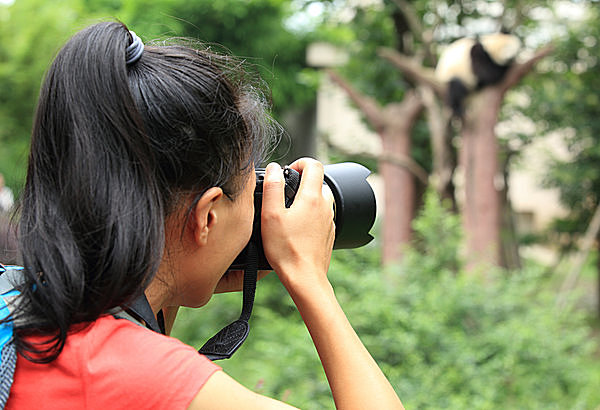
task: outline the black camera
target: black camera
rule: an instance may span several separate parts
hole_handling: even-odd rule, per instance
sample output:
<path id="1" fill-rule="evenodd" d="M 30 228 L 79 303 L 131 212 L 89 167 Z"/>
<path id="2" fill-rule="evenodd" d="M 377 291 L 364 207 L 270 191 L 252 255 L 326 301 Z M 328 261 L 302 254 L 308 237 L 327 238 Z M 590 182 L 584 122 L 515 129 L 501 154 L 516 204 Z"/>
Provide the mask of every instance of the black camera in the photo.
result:
<path id="1" fill-rule="evenodd" d="M 334 198 L 334 221 L 336 227 L 334 249 L 344 249 L 360 247 L 370 242 L 374 238 L 368 233 L 374 224 L 376 213 L 376 202 L 374 193 L 372 188 L 366 179 L 371 172 L 365 167 L 356 163 L 347 162 L 324 166 L 324 182 L 332 191 Z M 272 270 L 264 254 L 261 236 L 261 217 L 263 182 L 265 173 L 265 169 L 256 169 L 256 186 L 254 194 L 254 213 L 253 231 L 250 241 L 254 243 L 258 249 L 258 270 Z M 292 168 L 284 167 L 285 189 L 285 206 L 290 208 L 300 184 L 301 175 Z M 246 247 L 235 260 L 229 270 L 243 270 L 246 265 Z"/>

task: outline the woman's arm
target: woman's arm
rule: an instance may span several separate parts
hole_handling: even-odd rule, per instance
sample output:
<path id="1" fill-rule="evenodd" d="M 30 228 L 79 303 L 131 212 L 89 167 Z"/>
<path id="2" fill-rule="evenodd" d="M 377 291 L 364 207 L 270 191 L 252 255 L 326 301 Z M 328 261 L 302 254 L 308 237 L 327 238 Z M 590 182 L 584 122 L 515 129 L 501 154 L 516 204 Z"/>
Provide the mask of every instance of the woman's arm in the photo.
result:
<path id="1" fill-rule="evenodd" d="M 248 389 L 222 371 L 218 371 L 211 376 L 189 405 L 188 410 L 215 409 L 254 409 L 258 410 L 267 409 L 293 409 L 293 407 L 281 402 L 256 393 Z"/>
<path id="2" fill-rule="evenodd" d="M 288 210 L 283 205 L 284 179 L 279 165 L 271 164 L 267 168 L 263 190 L 262 227 L 265 254 L 293 299 L 312 337 L 325 370 L 337 408 L 404 408 L 394 390 L 354 331 L 339 304 L 326 275 L 328 269 L 335 232 L 333 220 L 333 198 L 330 192 L 323 190 L 323 166 L 315 160 L 302 159 L 291 165 L 302 174 L 301 184 L 293 204 Z"/>
<path id="3" fill-rule="evenodd" d="M 333 218 L 333 197 L 330 191 L 323 189 L 323 166 L 315 160 L 303 159 L 292 164 L 293 168 L 302 173 L 301 184 L 292 206 L 288 210 L 284 205 L 284 183 L 282 169 L 275 163 L 267 167 L 263 189 L 262 227 L 263 241 L 267 258 L 293 299 L 313 339 L 328 379 L 337 409 L 368 408 L 403 409 L 402 405 L 394 390 L 354 331 L 341 308 L 326 275 L 328 270 L 335 233 Z M 191 402 L 189 409 L 214 408 L 251 409 L 292 408 L 286 404 L 253 392 L 240 384 L 220 370 L 213 374 Z"/>

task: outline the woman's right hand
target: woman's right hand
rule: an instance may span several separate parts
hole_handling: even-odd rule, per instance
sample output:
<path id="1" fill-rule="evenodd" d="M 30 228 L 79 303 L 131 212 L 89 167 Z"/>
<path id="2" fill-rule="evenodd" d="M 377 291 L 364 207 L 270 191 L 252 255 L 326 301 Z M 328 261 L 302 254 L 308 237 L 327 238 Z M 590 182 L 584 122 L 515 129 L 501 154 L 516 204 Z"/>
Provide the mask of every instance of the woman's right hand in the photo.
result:
<path id="1" fill-rule="evenodd" d="M 330 191 L 323 189 L 323 166 L 318 161 L 302 158 L 290 166 L 302 174 L 300 186 L 291 207 L 286 209 L 284 205 L 284 181 L 282 169 L 276 164 L 269 164 L 266 171 L 263 188 L 262 223 L 262 239 L 267 259 L 292 297 L 311 335 L 327 376 L 337 409 L 368 408 L 404 409 L 393 388 L 362 343 L 350 324 L 338 302 L 326 276 L 329 264 L 335 233 L 333 218 L 333 196 Z"/>
<path id="2" fill-rule="evenodd" d="M 290 208 L 285 207 L 284 189 L 285 183 L 282 169 L 278 164 L 272 163 L 267 166 L 264 178 L 261 227 L 263 244 L 266 257 L 290 293 L 320 285 L 328 284 L 326 275 L 329 265 L 335 235 L 333 195 L 327 186 L 323 184 L 324 166 L 318 161 L 308 158 L 301 158 L 289 166 L 302 175 L 296 196 Z"/>

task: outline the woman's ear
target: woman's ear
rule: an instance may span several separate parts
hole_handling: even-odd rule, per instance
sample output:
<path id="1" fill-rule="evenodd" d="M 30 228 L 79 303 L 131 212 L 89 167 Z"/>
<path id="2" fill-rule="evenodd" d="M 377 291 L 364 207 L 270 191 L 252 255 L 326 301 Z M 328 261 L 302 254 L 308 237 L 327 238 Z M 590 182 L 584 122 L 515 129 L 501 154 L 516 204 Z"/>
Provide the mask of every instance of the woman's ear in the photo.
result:
<path id="1" fill-rule="evenodd" d="M 201 246 L 206 244 L 208 240 L 208 236 L 210 232 L 214 227 L 217 222 L 217 210 L 216 203 L 223 198 L 223 192 L 221 188 L 216 187 L 212 187 L 203 194 L 197 202 L 190 216 L 191 231 L 193 235 L 194 240 L 197 245 Z"/>

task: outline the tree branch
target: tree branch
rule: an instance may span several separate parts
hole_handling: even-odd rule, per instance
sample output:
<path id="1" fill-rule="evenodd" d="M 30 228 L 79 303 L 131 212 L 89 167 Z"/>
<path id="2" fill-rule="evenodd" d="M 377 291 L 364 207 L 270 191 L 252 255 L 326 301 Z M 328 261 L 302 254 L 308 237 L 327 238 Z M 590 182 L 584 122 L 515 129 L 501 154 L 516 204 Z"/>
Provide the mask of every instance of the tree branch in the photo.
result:
<path id="1" fill-rule="evenodd" d="M 385 121 L 383 111 L 377 102 L 372 98 L 368 97 L 356 90 L 353 86 L 334 71 L 328 68 L 326 71 L 332 81 L 344 90 L 350 99 L 355 103 L 371 125 L 378 133 L 382 132 L 385 126 Z"/>
<path id="2" fill-rule="evenodd" d="M 405 0 L 393 0 L 406 19 L 406 20 L 411 31 L 417 38 L 423 40 L 422 35 L 424 30 L 420 20 L 412 7 L 410 3 Z"/>
<path id="3" fill-rule="evenodd" d="M 414 89 L 408 89 L 405 93 L 403 100 L 398 103 L 389 103 L 383 110 L 384 115 L 387 120 L 386 122 L 388 125 L 395 124 L 404 124 L 407 129 L 411 129 L 419 116 L 423 110 L 424 106 L 421 94 Z M 403 121 L 397 121 L 400 117 Z"/>
<path id="4" fill-rule="evenodd" d="M 528 60 L 522 63 L 516 64 L 511 67 L 508 72 L 506 76 L 500 85 L 501 90 L 504 92 L 515 86 L 521 79 L 531 71 L 537 62 L 551 53 L 554 49 L 554 45 L 549 45 L 540 49 Z"/>
<path id="5" fill-rule="evenodd" d="M 424 67 L 416 60 L 406 56 L 390 48 L 383 47 L 378 49 L 378 55 L 383 58 L 389 61 L 409 78 L 418 83 L 432 88 L 439 96 L 444 97 L 447 88 L 435 78 L 434 70 L 430 68 Z"/>
<path id="6" fill-rule="evenodd" d="M 423 27 L 420 19 L 411 3 L 406 0 L 393 0 L 398 8 L 405 17 L 409 27 L 413 35 L 422 41 L 425 58 L 435 62 L 432 50 L 432 37 L 429 31 Z"/>
<path id="7" fill-rule="evenodd" d="M 429 176 L 426 170 L 410 157 L 387 153 L 375 154 L 364 152 L 354 153 L 356 152 L 351 152 L 342 147 L 335 145 L 326 138 L 326 145 L 336 150 L 341 154 L 347 156 L 359 156 L 368 159 L 373 159 L 379 161 L 387 162 L 404 168 L 416 177 L 421 182 L 425 185 L 427 185 Z"/>
<path id="8" fill-rule="evenodd" d="M 394 165 L 400 166 L 404 168 L 414 175 L 424 186 L 428 185 L 428 180 L 429 176 L 426 170 L 411 158 L 407 156 L 402 156 L 395 154 L 383 153 L 379 155 L 372 155 L 372 159 L 376 159 L 379 161 L 388 162 Z"/>

